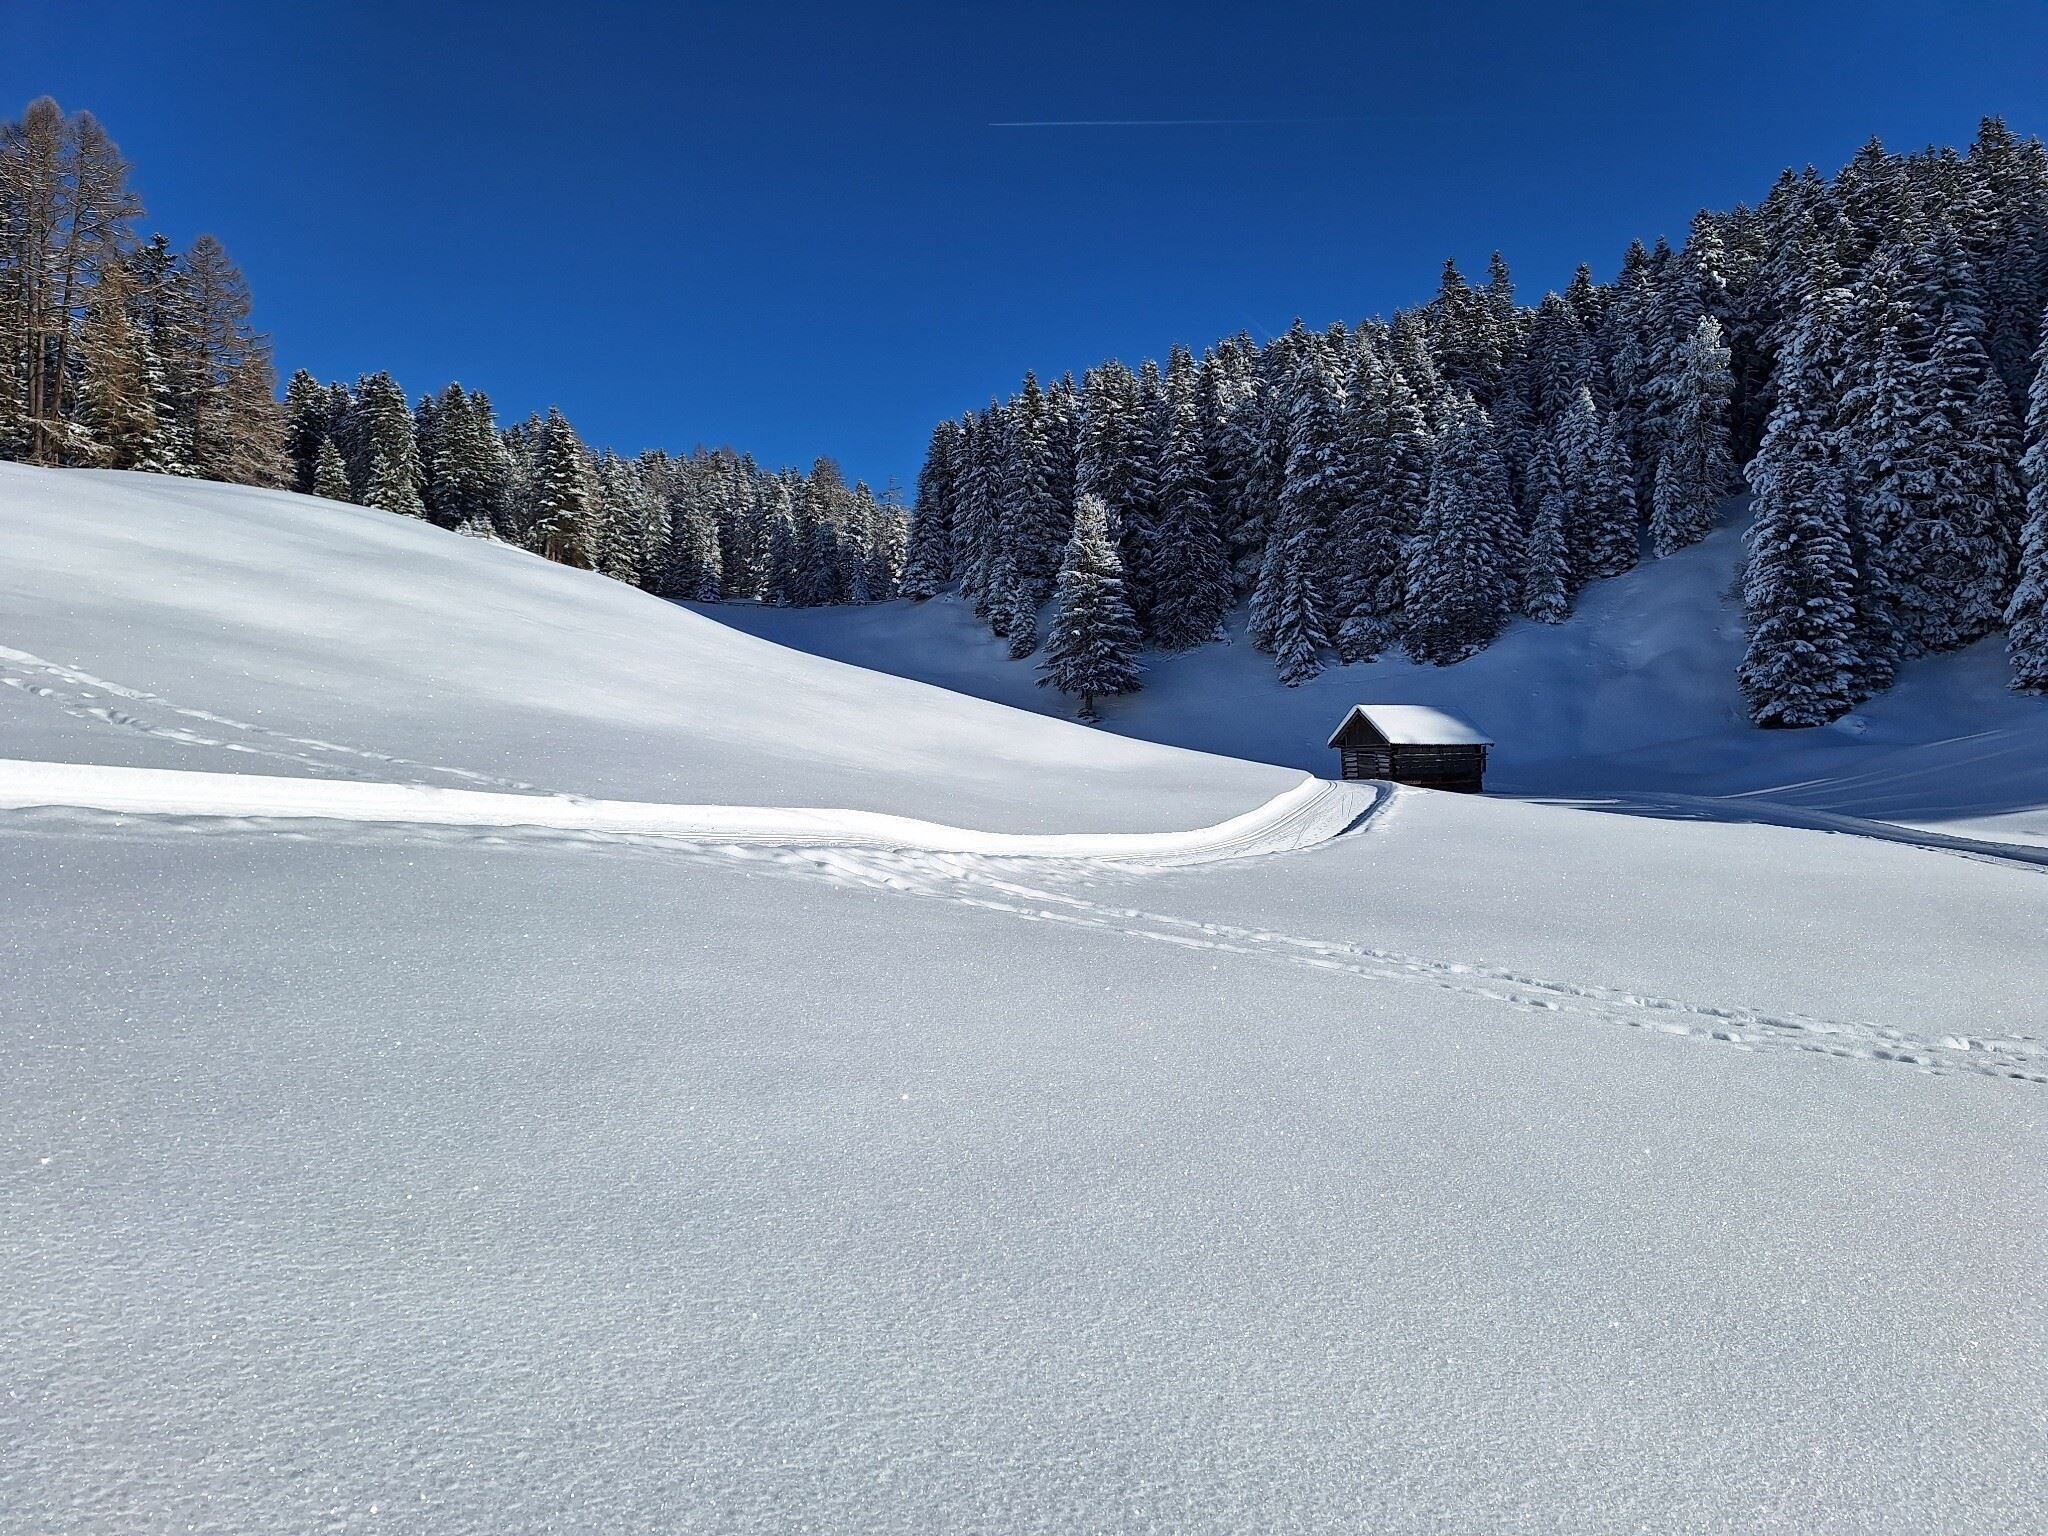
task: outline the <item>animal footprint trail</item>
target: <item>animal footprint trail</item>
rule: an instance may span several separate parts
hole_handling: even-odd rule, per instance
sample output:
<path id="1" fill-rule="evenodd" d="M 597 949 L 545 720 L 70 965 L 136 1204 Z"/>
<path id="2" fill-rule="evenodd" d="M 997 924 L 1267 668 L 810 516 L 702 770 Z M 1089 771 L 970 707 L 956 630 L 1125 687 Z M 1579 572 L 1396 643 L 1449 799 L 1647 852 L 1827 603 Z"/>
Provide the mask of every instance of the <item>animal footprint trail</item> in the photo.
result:
<path id="1" fill-rule="evenodd" d="M 2028 1035 L 1920 1035 L 1894 1026 L 1675 999 L 1596 984 L 1567 982 L 1470 962 L 1432 959 L 1367 946 L 1230 925 L 1099 903 L 1077 895 L 1021 883 L 991 862 L 965 857 L 929 859 L 856 850 L 782 855 L 830 878 L 944 899 L 1031 920 L 1090 928 L 1140 940 L 1239 955 L 1351 975 L 1364 980 L 1424 986 L 1535 1011 L 1690 1038 L 1709 1039 L 1748 1050 L 1790 1050 L 1912 1067 L 1932 1074 L 1968 1073 L 2048 1085 L 2048 1045 Z"/>
<path id="2" fill-rule="evenodd" d="M 439 776 L 467 784 L 513 792 L 532 792 L 538 787 L 516 780 L 287 733 L 172 701 L 12 647 L 0 646 L 0 683 L 52 705 L 71 716 L 186 745 L 295 764 L 326 776 L 368 780 L 385 778 L 390 770 Z"/>

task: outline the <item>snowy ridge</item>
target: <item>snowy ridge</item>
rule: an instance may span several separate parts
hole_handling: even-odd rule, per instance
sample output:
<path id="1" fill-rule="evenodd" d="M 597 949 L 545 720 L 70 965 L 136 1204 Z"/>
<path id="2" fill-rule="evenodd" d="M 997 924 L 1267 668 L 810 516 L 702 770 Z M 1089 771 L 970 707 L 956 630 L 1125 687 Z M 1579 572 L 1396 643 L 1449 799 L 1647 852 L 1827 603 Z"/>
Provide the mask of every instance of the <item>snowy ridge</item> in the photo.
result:
<path id="1" fill-rule="evenodd" d="M 126 814 L 329 820 L 439 826 L 538 828 L 735 845 L 783 844 L 893 848 L 943 853 L 1193 864 L 1296 850 L 1336 837 L 1369 815 L 1388 795 L 1387 785 L 1340 784 L 1309 778 L 1257 808 L 1212 826 L 1175 832 L 1020 834 L 981 831 L 875 812 L 822 808 L 666 804 L 460 790 L 424 785 L 322 780 L 0 759 L 0 809 L 73 808 Z"/>

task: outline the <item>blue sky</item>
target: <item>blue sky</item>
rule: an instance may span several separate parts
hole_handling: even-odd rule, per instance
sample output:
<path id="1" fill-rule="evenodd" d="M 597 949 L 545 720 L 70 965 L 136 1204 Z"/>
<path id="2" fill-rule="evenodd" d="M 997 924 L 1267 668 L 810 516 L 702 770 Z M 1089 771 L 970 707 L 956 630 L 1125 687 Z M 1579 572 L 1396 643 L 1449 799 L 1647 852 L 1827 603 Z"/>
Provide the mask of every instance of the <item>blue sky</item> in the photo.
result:
<path id="1" fill-rule="evenodd" d="M 2048 129 L 2048 5 L 2029 3 L 1293 5 L 788 5 L 43 3 L 0 0 L 0 110 L 44 93 L 99 114 L 135 163 L 154 226 L 181 243 L 211 229 L 247 269 L 282 365 L 342 378 L 385 366 L 414 394 L 456 378 L 490 391 L 506 418 L 558 402 L 592 442 L 626 449 L 731 442 L 774 464 L 834 454 L 853 476 L 911 481 L 932 421 L 1012 389 L 1027 366 L 1045 375 L 1235 332 L 1354 318 L 1425 298 L 1446 255 L 1477 272 L 1498 245 L 1530 300 L 1586 259 L 1606 278 L 1630 237 L 1681 236 L 1693 210 L 1759 196 L 1787 163 L 1836 168 L 1872 132 L 1896 148 L 1966 140 L 1987 111 L 2030 133 Z M 1228 119 L 1174 126 L 993 128 L 995 122 Z"/>

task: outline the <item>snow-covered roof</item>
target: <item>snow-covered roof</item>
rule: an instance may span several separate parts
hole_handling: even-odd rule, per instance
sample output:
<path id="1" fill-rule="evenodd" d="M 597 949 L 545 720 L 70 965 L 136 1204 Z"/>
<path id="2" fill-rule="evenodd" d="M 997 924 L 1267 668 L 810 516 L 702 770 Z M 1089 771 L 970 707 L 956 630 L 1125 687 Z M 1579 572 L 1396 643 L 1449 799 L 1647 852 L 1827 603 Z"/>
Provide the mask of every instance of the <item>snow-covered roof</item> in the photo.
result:
<path id="1" fill-rule="evenodd" d="M 1492 745 L 1491 740 L 1468 721 L 1450 712 L 1425 705 L 1356 704 L 1330 739 L 1329 745 L 1335 747 L 1344 730 L 1355 720 L 1361 717 L 1391 745 Z"/>

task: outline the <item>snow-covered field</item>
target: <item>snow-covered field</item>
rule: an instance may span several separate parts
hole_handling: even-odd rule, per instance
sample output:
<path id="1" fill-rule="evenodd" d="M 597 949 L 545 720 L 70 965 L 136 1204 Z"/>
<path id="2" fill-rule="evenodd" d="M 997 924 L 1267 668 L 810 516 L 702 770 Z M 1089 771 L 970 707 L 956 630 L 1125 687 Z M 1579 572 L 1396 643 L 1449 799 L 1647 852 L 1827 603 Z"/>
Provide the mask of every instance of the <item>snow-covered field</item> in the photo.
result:
<path id="1" fill-rule="evenodd" d="M 1348 683 L 1286 698 L 1315 745 L 1256 765 L 1129 741 L 779 649 L 615 585 L 381 515 L 250 490 L 0 469 L 0 873 L 11 918 L 0 937 L 0 1531 L 1363 1530 L 1397 1532 L 2035 1532 L 2048 1486 L 2042 1006 L 2048 870 L 2013 856 L 1701 816 L 1606 815 L 1531 801 L 1298 789 Z M 1998 826 L 2048 804 L 2039 756 L 1999 769 Z M 1501 763 L 1523 787 L 1586 794 L 1531 743 Z M 1594 730 L 1589 704 L 1535 701 L 1517 718 Z M 1907 722 L 1908 695 L 1845 746 Z M 918 829 L 788 808 L 914 818 Z"/>

